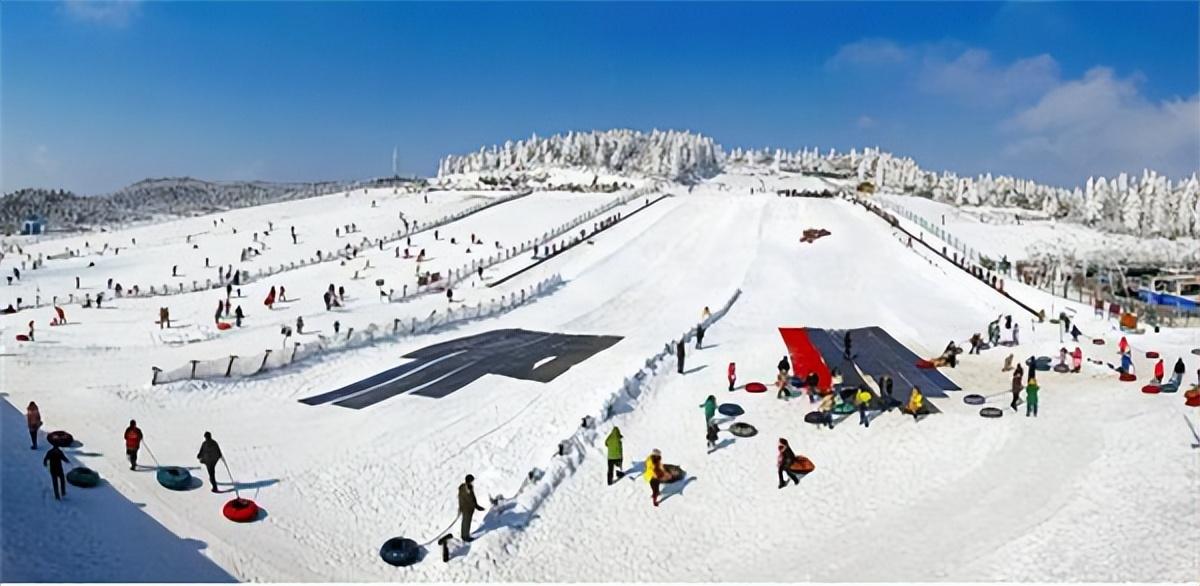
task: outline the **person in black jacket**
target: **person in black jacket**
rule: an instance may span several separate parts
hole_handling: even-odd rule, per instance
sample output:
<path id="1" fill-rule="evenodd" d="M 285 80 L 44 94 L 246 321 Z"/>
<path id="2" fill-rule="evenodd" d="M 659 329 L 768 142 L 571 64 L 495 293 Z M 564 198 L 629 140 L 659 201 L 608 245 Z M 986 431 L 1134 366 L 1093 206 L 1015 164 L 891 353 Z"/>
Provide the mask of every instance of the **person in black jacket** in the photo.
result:
<path id="1" fill-rule="evenodd" d="M 678 371 L 679 375 L 684 373 L 685 355 L 685 347 L 683 339 L 677 342 L 676 349 Z"/>
<path id="2" fill-rule="evenodd" d="M 69 460 L 59 447 L 53 445 L 45 456 L 43 462 L 44 467 L 48 467 L 50 473 L 55 499 L 58 500 L 66 496 L 66 483 L 63 463 L 69 463 Z"/>
<path id="3" fill-rule="evenodd" d="M 705 331 L 703 324 L 697 325 L 696 338 L 696 349 L 702 349 L 702 343 Z"/>
<path id="4" fill-rule="evenodd" d="M 465 482 L 458 487 L 458 503 L 459 511 L 462 520 L 461 525 L 461 537 L 464 542 L 469 542 L 474 539 L 470 536 L 471 530 L 471 522 L 474 512 L 484 510 L 478 503 L 474 491 L 473 484 L 474 476 L 468 474 L 465 478 Z"/>
<path id="5" fill-rule="evenodd" d="M 777 448 L 778 452 L 777 457 L 777 470 L 780 490 L 786 485 L 785 474 L 789 477 L 794 484 L 798 484 L 798 476 L 789 468 L 795 460 L 795 455 L 786 439 L 780 438 Z"/>
<path id="6" fill-rule="evenodd" d="M 788 374 L 791 368 L 789 360 L 787 356 L 785 355 L 778 364 L 777 367 L 778 370 L 786 375 Z"/>
<path id="7" fill-rule="evenodd" d="M 844 335 L 844 358 L 849 359 L 852 357 L 852 345 L 851 334 L 850 330 L 847 330 Z"/>
<path id="8" fill-rule="evenodd" d="M 217 483 L 215 479 L 215 466 L 223 457 L 221 450 L 217 442 L 212 439 L 211 432 L 204 432 L 204 440 L 198 453 L 197 458 L 205 467 L 208 474 L 212 492 L 218 492 Z"/>

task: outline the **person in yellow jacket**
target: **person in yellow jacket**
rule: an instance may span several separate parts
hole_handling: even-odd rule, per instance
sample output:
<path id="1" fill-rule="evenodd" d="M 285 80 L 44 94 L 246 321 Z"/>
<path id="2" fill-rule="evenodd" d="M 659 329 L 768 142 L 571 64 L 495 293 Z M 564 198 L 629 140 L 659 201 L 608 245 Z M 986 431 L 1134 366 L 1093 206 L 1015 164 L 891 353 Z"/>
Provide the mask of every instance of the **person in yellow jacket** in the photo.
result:
<path id="1" fill-rule="evenodd" d="M 660 487 L 662 480 L 666 475 L 662 463 L 662 459 L 661 452 L 655 448 L 645 462 L 644 478 L 649 482 L 652 492 L 652 502 L 655 507 L 659 506 Z"/>
<path id="2" fill-rule="evenodd" d="M 918 387 L 914 386 L 911 392 L 907 407 L 910 412 L 913 416 L 916 422 L 923 407 L 923 396 Z"/>
<path id="3" fill-rule="evenodd" d="M 867 415 L 868 406 L 873 397 L 872 395 L 865 386 L 861 386 L 855 395 L 855 399 L 860 417 L 860 424 L 869 428 L 869 419 Z"/>

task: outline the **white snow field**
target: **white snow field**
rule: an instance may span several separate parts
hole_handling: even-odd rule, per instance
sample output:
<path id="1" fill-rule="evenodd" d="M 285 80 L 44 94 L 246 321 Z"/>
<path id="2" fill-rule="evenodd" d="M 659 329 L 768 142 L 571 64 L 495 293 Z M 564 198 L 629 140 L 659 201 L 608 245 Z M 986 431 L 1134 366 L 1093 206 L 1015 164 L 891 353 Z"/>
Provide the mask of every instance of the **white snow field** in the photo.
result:
<path id="1" fill-rule="evenodd" d="M 401 303 L 381 303 L 373 281 L 410 282 L 416 261 L 396 259 L 391 247 L 287 272 L 243 286 L 244 327 L 220 331 L 209 325 L 218 291 L 105 301 L 105 309 L 67 308 L 70 325 L 50 328 L 48 308 L 2 316 L 3 429 L 1 581 L 1188 581 L 1200 567 L 1200 423 L 1181 395 L 1139 393 L 1153 365 L 1145 350 L 1186 362 L 1185 388 L 1196 383 L 1200 330 L 1172 330 L 1131 336 L 1139 382 L 1121 383 L 1107 366 L 1085 362 L 1082 374 L 1040 373 L 1043 394 L 1037 419 L 1009 410 L 1004 356 L 1057 355 L 1061 334 L 957 268 L 904 244 L 884 221 L 845 199 L 777 198 L 775 189 L 821 190 L 827 179 L 781 174 L 729 172 L 692 188 L 671 186 L 665 199 L 647 206 L 641 197 L 618 208 L 622 222 L 494 287 L 488 286 L 535 263 L 529 254 L 498 263 L 454 292 L 465 304 L 483 302 L 559 274 L 565 285 L 507 313 L 420 335 L 332 353 L 259 376 L 150 385 L 151 369 L 280 346 L 279 328 L 303 314 L 308 331 L 419 317 L 452 305 L 436 292 Z M 928 400 L 940 411 L 916 421 L 897 411 L 874 413 L 868 429 L 853 414 L 830 430 L 804 423 L 808 400 L 726 390 L 725 366 L 737 362 L 740 382 L 773 382 L 775 364 L 786 352 L 778 327 L 849 328 L 879 326 L 921 356 L 934 356 L 952 339 L 962 344 L 1000 314 L 1011 314 L 1022 327 L 1021 347 L 986 350 L 943 372 L 964 389 Z M 452 389 L 457 370 L 428 385 L 443 396 L 403 393 L 360 408 L 300 402 L 410 362 L 403 356 L 434 344 L 505 329 L 621 338 L 545 383 L 490 372 Z M 470 234 L 511 247 L 620 196 L 536 192 L 450 224 L 413 240 L 441 271 L 472 261 L 463 244 Z M 318 207 L 299 220 L 310 200 L 239 210 L 239 227 L 290 215 L 302 233 L 330 237 L 334 226 L 356 221 L 366 235 L 396 231 L 400 206 L 434 216 L 473 204 L 476 192 L 435 192 L 397 197 L 384 214 L 357 193 L 326 222 Z M 65 451 L 105 479 L 98 489 L 69 488 L 67 501 L 54 501 L 39 451 L 29 450 L 19 412 L 36 400 L 48 431 L 68 429 L 81 444 Z M 206 430 L 220 443 L 229 469 L 217 468 L 222 493 L 166 490 L 155 481 L 153 464 L 187 466 L 208 484 L 194 457 Z M 1113 363 L 1120 334 L 1086 308 L 1013 283 L 1009 291 L 1032 307 L 1075 308 L 1078 326 L 1107 345 L 1083 344 L 1084 356 Z M 475 542 L 455 545 L 448 564 L 432 540 L 457 529 L 456 486 L 473 473 L 478 497 L 504 497 L 475 520 Z M 720 449 L 707 454 L 700 403 L 709 395 L 742 406 L 759 435 L 735 439 L 722 415 Z M 688 472 L 656 509 L 640 473 L 642 461 L 654 447 Z M 817 465 L 798 485 L 777 489 L 774 443 L 782 436 Z M 411 567 L 389 567 L 378 556 L 381 543 L 400 535 L 428 545 L 424 559 Z M 706 306 L 717 314 L 698 351 L 690 341 L 683 375 L 664 346 L 697 325 Z M 133 264 L 104 264 L 117 281 L 160 275 L 177 249 L 163 249 Z M 603 439 L 615 423 L 624 431 L 626 479 L 607 487 Z M 233 524 L 220 514 L 235 488 L 266 511 L 255 523 Z M 227 218 L 225 232 L 208 235 L 204 245 L 232 260 L 249 239 L 241 227 L 233 237 Z M 122 430 L 135 418 L 147 438 L 135 473 L 124 458 Z M 21 286 L 60 290 L 62 275 L 48 268 L 23 272 Z M 346 306 L 327 314 L 319 297 L 329 283 L 346 284 Z M 986 420 L 960 398 L 978 392 L 1006 414 Z M 271 285 L 284 285 L 293 301 L 268 311 L 261 301 Z M 182 324 L 175 334 L 153 323 L 165 303 Z M 798 240 L 806 228 L 825 228 L 832 234 L 807 245 Z M 37 320 L 35 342 L 14 342 L 29 319 Z M 581 430 L 584 415 L 601 420 Z M 128 241 L 124 230 L 103 235 Z"/>

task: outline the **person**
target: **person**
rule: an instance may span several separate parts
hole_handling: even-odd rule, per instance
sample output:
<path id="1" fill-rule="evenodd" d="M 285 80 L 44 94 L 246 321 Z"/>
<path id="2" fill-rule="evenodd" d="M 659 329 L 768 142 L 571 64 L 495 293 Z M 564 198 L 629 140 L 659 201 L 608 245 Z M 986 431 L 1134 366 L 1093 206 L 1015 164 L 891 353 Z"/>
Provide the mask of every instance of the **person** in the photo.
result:
<path id="1" fill-rule="evenodd" d="M 63 463 L 68 463 L 70 462 L 66 456 L 58 446 L 52 446 L 43 459 L 43 466 L 48 468 L 50 473 L 54 494 L 56 500 L 60 500 L 66 496 L 66 482 L 63 467 Z"/>
<path id="2" fill-rule="evenodd" d="M 704 324 L 698 324 L 696 331 L 696 349 L 702 349 L 702 343 L 705 332 Z"/>
<path id="3" fill-rule="evenodd" d="M 136 421 L 131 419 L 128 426 L 123 435 L 125 442 L 127 456 L 130 462 L 130 470 L 137 470 L 137 457 L 143 437 L 143 433 L 137 426 Z"/>
<path id="4" fill-rule="evenodd" d="M 242 322 L 244 318 L 244 312 L 239 304 L 234 311 L 235 321 L 237 327 L 242 327 Z"/>
<path id="5" fill-rule="evenodd" d="M 451 288 L 447 287 L 446 291 L 446 295 L 448 302 L 452 302 L 453 300 L 453 292 Z"/>
<path id="6" fill-rule="evenodd" d="M 727 369 L 727 377 L 729 385 L 728 388 L 729 391 L 733 391 L 735 386 L 736 376 L 736 366 L 734 362 L 730 362 Z"/>
<path id="7" fill-rule="evenodd" d="M 1023 387 L 1022 381 L 1023 373 L 1022 367 L 1019 364 L 1014 371 L 1011 381 L 1011 390 L 1012 400 L 1010 404 L 1011 407 L 1015 412 L 1020 401 L 1020 394 Z"/>
<path id="8" fill-rule="evenodd" d="M 787 374 L 791 369 L 788 357 L 785 355 L 777 365 L 777 370 L 785 374 Z"/>
<path id="9" fill-rule="evenodd" d="M 1019 323 L 1014 323 L 1012 328 L 1013 340 L 1013 345 L 1019 345 Z"/>
<path id="10" fill-rule="evenodd" d="M 810 371 L 806 379 L 806 389 L 810 403 L 810 404 L 816 401 L 816 397 L 819 393 L 819 375 L 814 371 Z"/>
<path id="11" fill-rule="evenodd" d="M 1031 380 L 1034 378 L 1036 370 L 1036 356 L 1032 355 L 1025 361 L 1026 366 L 1028 369 L 1027 376 L 1027 380 Z"/>
<path id="12" fill-rule="evenodd" d="M 911 392 L 907 407 L 910 412 L 913 416 L 915 421 L 919 420 L 919 415 L 923 407 L 923 397 L 918 387 L 914 386 Z"/>
<path id="13" fill-rule="evenodd" d="M 1072 359 L 1072 363 L 1071 372 L 1075 373 L 1079 373 L 1081 370 L 1083 355 L 1081 348 L 1078 345 L 1071 354 Z"/>
<path id="14" fill-rule="evenodd" d="M 458 506 L 462 521 L 460 533 L 461 537 L 464 542 L 470 542 L 474 539 L 470 536 L 471 531 L 470 529 L 472 517 L 475 512 L 485 510 L 478 503 L 475 494 L 473 484 L 474 479 L 473 475 L 467 474 L 465 480 L 458 488 Z"/>
<path id="15" fill-rule="evenodd" d="M 1128 354 L 1130 350 L 1130 346 L 1125 336 L 1122 336 L 1119 342 L 1118 346 L 1119 354 Z"/>
<path id="16" fill-rule="evenodd" d="M 303 332 L 304 322 L 302 316 L 298 316 L 296 320 L 296 334 L 302 334 Z"/>
<path id="17" fill-rule="evenodd" d="M 775 385 L 777 388 L 777 399 L 786 399 L 790 398 L 790 393 L 788 387 L 788 376 L 781 370 L 777 375 Z"/>
<path id="18" fill-rule="evenodd" d="M 1132 359 L 1130 353 L 1126 352 L 1121 355 L 1121 364 L 1119 372 L 1124 373 L 1132 374 L 1134 371 Z"/>
<path id="19" fill-rule="evenodd" d="M 852 357 L 852 353 L 851 346 L 852 348 L 851 331 L 847 330 L 844 335 L 843 344 L 844 349 L 843 354 L 845 359 L 849 359 Z"/>
<path id="20" fill-rule="evenodd" d="M 983 343 L 981 334 L 975 332 L 970 339 L 970 343 L 971 347 L 968 353 L 977 355 L 981 353 L 982 342 Z"/>
<path id="21" fill-rule="evenodd" d="M 39 409 L 36 403 L 31 401 L 27 407 L 26 414 L 27 425 L 31 441 L 31 450 L 38 449 L 37 443 L 38 431 L 42 425 L 42 420 Z"/>
<path id="22" fill-rule="evenodd" d="M 1036 417 L 1038 412 L 1039 394 L 1040 388 L 1035 378 L 1031 378 L 1026 388 L 1026 415 L 1027 417 L 1031 416 Z"/>
<path id="23" fill-rule="evenodd" d="M 679 374 L 683 374 L 685 366 L 685 351 L 684 340 L 679 340 L 676 345 L 676 352 L 678 371 Z"/>
<path id="24" fill-rule="evenodd" d="M 833 429 L 833 409 L 836 403 L 837 393 L 830 393 L 822 398 L 817 408 L 818 412 L 820 412 L 822 416 L 820 423 L 817 425 L 824 425 L 830 429 Z"/>
<path id="25" fill-rule="evenodd" d="M 779 438 L 777 449 L 777 472 L 779 483 L 778 488 L 783 489 L 786 485 L 785 474 L 795 484 L 799 484 L 798 475 L 789 468 L 795 460 L 795 455 L 785 438 Z"/>
<path id="26" fill-rule="evenodd" d="M 880 376 L 879 387 L 884 396 L 884 401 L 885 405 L 884 410 L 888 412 L 895 406 L 899 404 L 894 398 L 893 389 L 893 380 L 891 376 L 886 374 Z"/>
<path id="27" fill-rule="evenodd" d="M 617 480 L 624 477 L 624 472 L 621 470 L 623 462 L 623 439 L 619 427 L 614 426 L 607 437 L 605 441 L 608 459 L 607 464 L 607 483 L 611 486 L 614 482 L 614 472 Z"/>
<path id="28" fill-rule="evenodd" d="M 661 452 L 657 449 L 653 449 L 651 453 L 646 460 L 643 476 L 649 483 L 651 488 L 653 506 L 658 507 L 659 501 L 661 481 L 666 475 L 663 469 Z"/>
<path id="29" fill-rule="evenodd" d="M 872 396 L 865 386 L 861 386 L 855 396 L 856 401 L 860 418 L 860 424 L 869 428 L 869 419 L 867 415 L 868 411 L 868 406 L 872 398 Z"/>
<path id="30" fill-rule="evenodd" d="M 212 438 L 211 432 L 206 431 L 204 434 L 204 440 L 197 455 L 197 459 L 205 466 L 209 479 L 211 487 L 211 491 L 215 493 L 219 492 L 215 478 L 215 466 L 223 457 L 219 444 Z"/>
<path id="31" fill-rule="evenodd" d="M 699 406 L 704 409 L 705 419 L 706 423 L 711 422 L 715 415 L 717 406 L 714 395 L 709 395 L 705 401 Z"/>
<path id="32" fill-rule="evenodd" d="M 1186 371 L 1186 366 L 1182 358 L 1178 358 L 1173 368 L 1173 375 L 1170 382 L 1177 387 L 1181 386 L 1183 377 Z"/>
<path id="33" fill-rule="evenodd" d="M 718 439 L 718 427 L 716 423 L 712 421 L 707 422 L 706 434 L 707 446 L 710 453 L 716 449 L 716 443 Z"/>
<path id="34" fill-rule="evenodd" d="M 220 323 L 220 319 L 222 315 L 223 309 L 223 302 L 219 301 L 215 312 L 214 313 L 214 322 L 218 324 Z"/>
<path id="35" fill-rule="evenodd" d="M 703 307 L 702 316 L 702 320 L 706 320 L 711 317 L 711 312 L 708 306 Z"/>
<path id="36" fill-rule="evenodd" d="M 1000 336 L 1000 331 L 999 320 L 988 323 L 988 337 L 990 345 L 995 346 L 999 344 Z"/>
<path id="37" fill-rule="evenodd" d="M 1153 370 L 1153 380 L 1160 383 L 1163 381 L 1165 374 L 1164 360 L 1160 358 L 1156 363 Z"/>
<path id="38" fill-rule="evenodd" d="M 1077 325 L 1071 325 L 1070 335 L 1072 336 L 1073 342 L 1078 343 L 1078 339 L 1082 332 L 1078 329 Z"/>

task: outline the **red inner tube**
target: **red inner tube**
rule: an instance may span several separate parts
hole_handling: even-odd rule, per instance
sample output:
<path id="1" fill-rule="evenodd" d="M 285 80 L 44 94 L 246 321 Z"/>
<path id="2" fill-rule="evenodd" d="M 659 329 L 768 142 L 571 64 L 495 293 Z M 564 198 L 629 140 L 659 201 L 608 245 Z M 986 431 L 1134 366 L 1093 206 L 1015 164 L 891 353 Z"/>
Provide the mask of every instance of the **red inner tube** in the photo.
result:
<path id="1" fill-rule="evenodd" d="M 1146 351 L 1145 355 L 1147 359 L 1156 359 L 1160 357 L 1159 353 L 1155 351 Z"/>
<path id="2" fill-rule="evenodd" d="M 223 515 L 228 519 L 235 522 L 247 522 L 255 520 L 258 516 L 259 508 L 253 500 L 247 499 L 236 498 L 227 502 L 223 508 Z"/>
<path id="3" fill-rule="evenodd" d="M 1155 394 L 1161 392 L 1161 388 L 1157 385 L 1146 385 L 1142 388 L 1142 392 L 1148 394 Z"/>
<path id="4" fill-rule="evenodd" d="M 1129 373 L 1122 373 L 1119 377 L 1120 381 L 1128 382 L 1135 381 L 1137 377 L 1133 374 Z"/>
<path id="5" fill-rule="evenodd" d="M 745 386 L 745 390 L 750 393 L 761 393 L 766 391 L 767 387 L 763 383 L 759 382 L 750 382 Z"/>

